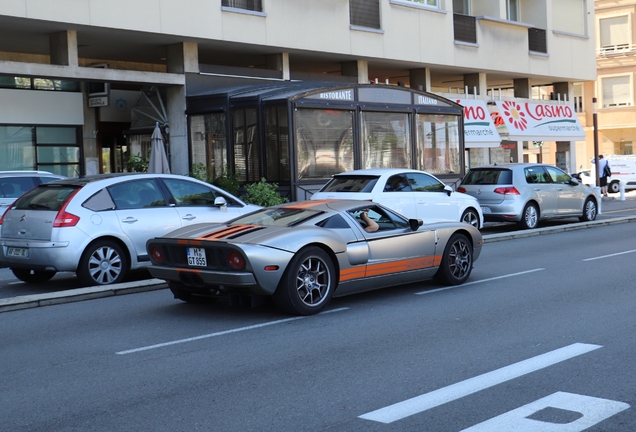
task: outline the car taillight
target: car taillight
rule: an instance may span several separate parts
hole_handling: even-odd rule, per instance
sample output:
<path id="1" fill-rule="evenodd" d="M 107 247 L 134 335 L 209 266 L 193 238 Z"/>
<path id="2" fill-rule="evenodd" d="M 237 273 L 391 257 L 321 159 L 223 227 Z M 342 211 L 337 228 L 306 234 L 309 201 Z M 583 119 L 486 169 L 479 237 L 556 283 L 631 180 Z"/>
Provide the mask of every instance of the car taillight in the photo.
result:
<path id="1" fill-rule="evenodd" d="M 502 187 L 494 189 L 494 193 L 502 194 L 507 195 L 507 194 L 514 195 L 520 195 L 519 191 L 514 187 Z"/>
<path id="2" fill-rule="evenodd" d="M 10 204 L 6 210 L 5 210 L 0 218 L 0 225 L 2 225 L 5 216 L 8 212 L 8 211 L 14 207 L 14 203 Z"/>
<path id="3" fill-rule="evenodd" d="M 78 188 L 67 196 L 67 198 L 58 212 L 53 223 L 53 227 L 69 227 L 76 226 L 80 219 L 80 217 L 66 211 L 66 209 L 71 200 L 76 193 L 79 192 L 80 188 Z"/>
<path id="4" fill-rule="evenodd" d="M 238 270 L 242 270 L 245 266 L 245 261 L 241 254 L 237 252 L 233 251 L 232 251 L 227 254 L 228 262 L 228 263 L 233 269 Z"/>
<path id="5" fill-rule="evenodd" d="M 152 246 L 150 249 L 150 253 L 152 258 L 158 263 L 162 263 L 163 261 L 163 254 L 160 248 L 156 246 Z"/>
<path id="6" fill-rule="evenodd" d="M 457 192 L 466 193 L 466 189 L 463 187 L 461 186 L 456 189 Z"/>

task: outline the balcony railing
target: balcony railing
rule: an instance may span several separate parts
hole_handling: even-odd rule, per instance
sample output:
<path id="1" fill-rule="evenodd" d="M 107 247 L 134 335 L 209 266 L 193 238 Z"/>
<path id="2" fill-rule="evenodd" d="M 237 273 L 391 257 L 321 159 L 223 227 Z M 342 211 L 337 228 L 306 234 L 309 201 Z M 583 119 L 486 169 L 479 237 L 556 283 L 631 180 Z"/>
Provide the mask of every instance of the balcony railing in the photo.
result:
<path id="1" fill-rule="evenodd" d="M 454 40 L 457 41 L 477 44 L 476 20 L 474 16 L 470 16 L 456 13 L 453 14 L 454 32 Z"/>
<path id="2" fill-rule="evenodd" d="M 629 54 L 636 52 L 636 44 L 620 44 L 618 45 L 614 45 L 604 46 L 597 49 L 597 57 L 608 57 L 624 55 Z"/>
<path id="3" fill-rule="evenodd" d="M 350 24 L 352 25 L 376 29 L 381 29 L 380 23 L 379 0 L 349 0 L 350 12 Z"/>
<path id="4" fill-rule="evenodd" d="M 222 6 L 248 10 L 253 11 L 262 12 L 262 0 L 222 0 Z"/>
<path id="5" fill-rule="evenodd" d="M 530 28 L 528 29 L 529 51 L 541 53 L 547 53 L 547 48 L 546 29 Z"/>

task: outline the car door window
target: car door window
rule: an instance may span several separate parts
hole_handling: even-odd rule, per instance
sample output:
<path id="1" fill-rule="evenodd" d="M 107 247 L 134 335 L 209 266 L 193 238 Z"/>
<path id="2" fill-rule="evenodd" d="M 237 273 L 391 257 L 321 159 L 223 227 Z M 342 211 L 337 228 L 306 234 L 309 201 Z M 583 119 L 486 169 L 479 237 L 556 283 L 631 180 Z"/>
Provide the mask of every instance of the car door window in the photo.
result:
<path id="1" fill-rule="evenodd" d="M 406 176 L 402 174 L 398 174 L 390 177 L 387 181 L 384 188 L 384 192 L 411 192 L 412 190 Z"/>
<path id="2" fill-rule="evenodd" d="M 570 177 L 568 174 L 561 170 L 555 167 L 546 167 L 546 170 L 554 183 L 565 184 L 569 184 L 570 182 Z"/>
<path id="3" fill-rule="evenodd" d="M 434 178 L 430 176 L 425 174 L 413 173 L 406 174 L 412 190 L 416 192 L 444 192 L 444 184 L 443 184 Z"/>
<path id="4" fill-rule="evenodd" d="M 550 183 L 552 182 L 550 178 L 546 172 L 543 167 L 538 166 L 534 167 L 529 167 L 524 170 L 525 175 L 527 183 L 531 184 L 535 184 Z"/>
<path id="5" fill-rule="evenodd" d="M 11 198 L 15 198 L 19 197 L 26 192 L 34 188 L 38 184 L 35 180 L 35 178 L 29 177 L 17 177 L 13 178 L 5 178 L 0 181 L 0 193 L 2 197 Z"/>
<path id="6" fill-rule="evenodd" d="M 167 206 L 166 200 L 154 180 L 150 179 L 144 179 L 116 184 L 108 187 L 108 189 L 118 209 L 137 209 L 146 208 Z"/>
<path id="7" fill-rule="evenodd" d="M 169 179 L 163 179 L 163 181 L 174 198 L 177 207 L 198 207 L 196 206 L 206 207 L 213 206 L 216 196 L 221 195 L 216 193 L 212 189 L 201 184 L 189 181 Z M 225 199 L 228 200 L 228 206 L 230 203 L 228 198 Z"/>

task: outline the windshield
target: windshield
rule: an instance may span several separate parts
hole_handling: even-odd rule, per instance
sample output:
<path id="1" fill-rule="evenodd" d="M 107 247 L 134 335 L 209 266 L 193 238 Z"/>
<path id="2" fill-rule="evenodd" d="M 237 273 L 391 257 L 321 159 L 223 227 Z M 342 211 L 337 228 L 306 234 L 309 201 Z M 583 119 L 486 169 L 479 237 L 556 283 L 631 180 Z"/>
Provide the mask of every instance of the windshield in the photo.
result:
<path id="1" fill-rule="evenodd" d="M 377 182 L 379 177 L 375 176 L 345 175 L 340 175 L 331 179 L 319 192 L 371 192 Z"/>
<path id="2" fill-rule="evenodd" d="M 245 224 L 269 226 L 289 227 L 302 222 L 317 215 L 323 213 L 320 211 L 295 208 L 267 208 L 249 214 L 233 220 L 230 224 L 231 226 Z"/>
<path id="3" fill-rule="evenodd" d="M 69 195 L 77 189 L 77 187 L 69 186 L 41 186 L 23 195 L 15 204 L 15 209 L 22 210 L 36 210 L 59 211 Z"/>

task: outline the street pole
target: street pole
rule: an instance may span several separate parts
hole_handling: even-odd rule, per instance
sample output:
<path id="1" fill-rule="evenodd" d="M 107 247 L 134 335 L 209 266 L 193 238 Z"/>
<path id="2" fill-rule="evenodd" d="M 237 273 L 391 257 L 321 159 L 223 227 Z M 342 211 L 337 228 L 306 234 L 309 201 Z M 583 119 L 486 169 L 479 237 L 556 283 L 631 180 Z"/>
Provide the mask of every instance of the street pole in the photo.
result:
<path id="1" fill-rule="evenodd" d="M 598 164 L 599 159 L 598 138 L 598 131 L 597 108 L 597 98 L 594 96 L 592 100 L 593 104 L 593 122 L 594 144 L 594 152 L 595 174 L 595 184 L 598 188 L 600 181 L 599 162 Z"/>

